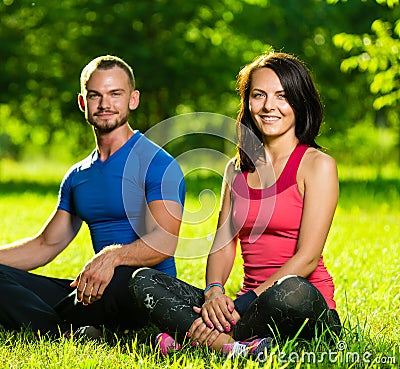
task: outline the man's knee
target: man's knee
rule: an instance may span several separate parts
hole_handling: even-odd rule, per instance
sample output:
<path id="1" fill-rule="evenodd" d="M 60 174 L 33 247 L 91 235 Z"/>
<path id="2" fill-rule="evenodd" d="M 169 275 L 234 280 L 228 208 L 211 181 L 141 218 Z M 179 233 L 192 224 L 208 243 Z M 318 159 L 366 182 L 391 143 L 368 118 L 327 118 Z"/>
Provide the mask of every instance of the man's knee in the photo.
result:
<path id="1" fill-rule="evenodd" d="M 0 264 L 0 273 L 7 274 L 13 273 L 17 271 L 19 271 L 19 270 L 13 267 L 8 266 L 3 264 Z"/>
<path id="2" fill-rule="evenodd" d="M 12 283 L 18 283 L 21 281 L 26 281 L 31 276 L 30 273 L 13 267 L 2 264 L 0 264 L 0 278 L 2 282 L 7 284 Z"/>

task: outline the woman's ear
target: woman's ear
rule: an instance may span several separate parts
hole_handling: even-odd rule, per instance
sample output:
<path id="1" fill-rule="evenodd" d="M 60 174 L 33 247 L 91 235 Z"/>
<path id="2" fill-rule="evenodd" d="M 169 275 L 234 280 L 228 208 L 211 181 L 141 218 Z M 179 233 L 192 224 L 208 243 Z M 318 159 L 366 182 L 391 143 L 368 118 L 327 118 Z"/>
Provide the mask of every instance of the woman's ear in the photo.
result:
<path id="1" fill-rule="evenodd" d="M 78 103 L 79 109 L 83 112 L 85 112 L 85 101 L 84 97 L 80 94 L 78 96 Z"/>

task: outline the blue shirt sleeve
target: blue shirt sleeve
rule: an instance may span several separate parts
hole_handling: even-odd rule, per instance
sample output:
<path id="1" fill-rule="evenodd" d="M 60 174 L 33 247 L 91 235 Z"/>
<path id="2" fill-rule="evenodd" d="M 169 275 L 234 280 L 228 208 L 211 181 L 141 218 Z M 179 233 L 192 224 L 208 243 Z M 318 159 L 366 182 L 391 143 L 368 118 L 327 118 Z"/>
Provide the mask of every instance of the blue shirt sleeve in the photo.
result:
<path id="1" fill-rule="evenodd" d="M 73 168 L 71 168 L 65 175 L 61 183 L 58 196 L 58 202 L 57 209 L 66 211 L 71 214 L 75 215 L 75 211 L 73 206 L 72 195 L 71 182 L 71 178 L 73 174 Z"/>
<path id="2" fill-rule="evenodd" d="M 150 164 L 145 178 L 146 200 L 147 203 L 157 200 L 171 200 L 180 203 L 183 209 L 185 198 L 186 189 L 185 186 L 184 177 L 178 162 L 163 150 L 161 148 L 154 156 Z"/>

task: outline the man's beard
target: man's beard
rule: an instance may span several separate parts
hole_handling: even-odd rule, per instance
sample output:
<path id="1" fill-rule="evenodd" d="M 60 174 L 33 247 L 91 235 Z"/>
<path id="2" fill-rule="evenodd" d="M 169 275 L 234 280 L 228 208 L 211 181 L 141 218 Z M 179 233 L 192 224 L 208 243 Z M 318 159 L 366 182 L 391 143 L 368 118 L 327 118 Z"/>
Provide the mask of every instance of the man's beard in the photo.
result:
<path id="1" fill-rule="evenodd" d="M 129 111 L 127 114 L 118 119 L 117 118 L 107 119 L 99 119 L 98 117 L 94 116 L 88 116 L 87 120 L 90 125 L 94 128 L 96 132 L 103 134 L 109 133 L 118 128 L 122 126 L 128 122 L 129 115 Z"/>

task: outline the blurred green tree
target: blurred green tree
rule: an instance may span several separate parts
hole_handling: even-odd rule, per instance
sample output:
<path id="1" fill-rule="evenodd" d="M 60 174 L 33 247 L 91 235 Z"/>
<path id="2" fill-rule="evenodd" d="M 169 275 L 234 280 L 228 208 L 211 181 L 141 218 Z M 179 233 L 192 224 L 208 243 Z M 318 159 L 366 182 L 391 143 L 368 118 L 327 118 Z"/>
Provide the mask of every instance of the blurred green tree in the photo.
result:
<path id="1" fill-rule="evenodd" d="M 341 32 L 334 36 L 333 40 L 335 45 L 344 50 L 347 54 L 341 64 L 341 70 L 346 73 L 351 73 L 354 69 L 366 74 L 370 90 L 374 97 L 373 104 L 373 108 L 377 111 L 376 118 L 376 126 L 389 126 L 396 127 L 398 132 L 398 147 L 400 150 L 400 123 L 399 119 L 400 87 L 400 11 L 399 0 L 374 0 L 381 5 L 392 10 L 384 15 L 388 18 L 376 18 L 371 25 L 371 33 L 364 32 L 359 34 Z M 331 0 L 331 2 L 336 2 L 339 0 Z"/>
<path id="2" fill-rule="evenodd" d="M 134 126 L 144 131 L 153 125 L 176 114 L 198 111 L 214 112 L 235 118 L 238 108 L 238 99 L 235 92 L 235 79 L 240 68 L 259 54 L 272 48 L 295 54 L 305 61 L 314 74 L 326 107 L 325 136 L 345 134 L 348 128 L 365 121 L 374 122 L 388 114 L 372 109 L 374 95 L 368 88 L 370 81 L 363 73 L 344 74 L 340 69 L 341 61 L 349 55 L 339 47 L 336 35 L 367 33 L 375 19 L 389 19 L 393 10 L 372 1 L 337 2 L 333 5 L 331 0 L 195 0 L 188 2 L 177 0 L 115 0 L 64 0 L 60 2 L 49 0 L 3 0 L 0 4 L 1 81 L 0 98 L 0 156 L 10 152 L 16 157 L 39 148 L 48 154 L 72 153 L 74 158 L 80 157 L 94 145 L 90 132 L 77 108 L 76 97 L 79 90 L 79 74 L 83 66 L 94 57 L 104 54 L 118 54 L 134 67 L 142 99 L 139 108 L 132 116 Z"/>

